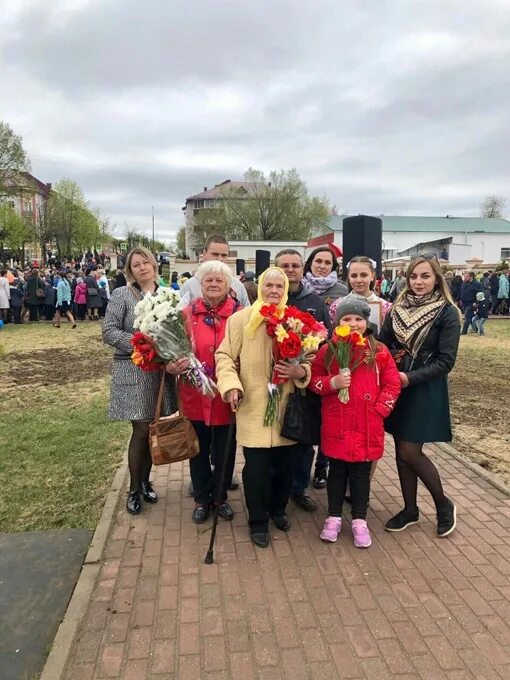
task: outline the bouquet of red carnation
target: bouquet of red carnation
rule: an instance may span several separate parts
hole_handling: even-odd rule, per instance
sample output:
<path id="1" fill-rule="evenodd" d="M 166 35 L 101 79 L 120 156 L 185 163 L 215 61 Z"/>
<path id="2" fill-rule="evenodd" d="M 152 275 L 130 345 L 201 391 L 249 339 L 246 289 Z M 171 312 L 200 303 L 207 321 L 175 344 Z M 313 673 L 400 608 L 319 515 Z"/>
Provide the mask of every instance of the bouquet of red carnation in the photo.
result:
<path id="1" fill-rule="evenodd" d="M 340 367 L 341 372 L 348 375 L 359 365 L 367 360 L 367 339 L 363 337 L 360 333 L 351 330 L 349 326 L 345 325 L 339 325 L 334 329 L 333 336 L 333 340 L 329 342 L 329 346 Z M 341 388 L 338 395 L 340 402 L 346 404 L 349 400 L 349 392 L 348 388 Z"/>
<path id="2" fill-rule="evenodd" d="M 269 397 L 264 420 L 264 426 L 272 425 L 275 420 L 279 420 L 279 409 L 281 394 L 281 385 L 286 382 L 285 378 L 280 377 L 275 369 L 278 362 L 282 360 L 295 365 L 302 363 L 306 356 L 317 351 L 320 345 L 327 337 L 327 330 L 323 323 L 317 322 L 311 314 L 304 312 L 293 306 L 289 306 L 282 312 L 277 309 L 276 304 L 264 305 L 261 309 L 261 315 L 265 318 L 267 334 L 273 338 L 272 369 L 272 376 L 268 385 Z"/>
<path id="3" fill-rule="evenodd" d="M 137 330 L 133 335 L 131 339 L 131 343 L 134 348 L 131 357 L 133 363 L 143 370 L 149 372 L 159 370 L 161 366 L 154 341 L 147 335 Z"/>

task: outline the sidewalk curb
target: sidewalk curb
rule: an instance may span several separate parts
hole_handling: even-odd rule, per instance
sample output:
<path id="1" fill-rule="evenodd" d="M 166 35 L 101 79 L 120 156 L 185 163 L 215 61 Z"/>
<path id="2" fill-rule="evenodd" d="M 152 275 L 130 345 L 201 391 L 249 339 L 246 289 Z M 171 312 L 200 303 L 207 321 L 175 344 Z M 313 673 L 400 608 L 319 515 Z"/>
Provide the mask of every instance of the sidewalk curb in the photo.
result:
<path id="1" fill-rule="evenodd" d="M 95 583 L 101 566 L 100 562 L 102 553 L 115 518 L 115 511 L 120 497 L 125 488 L 128 467 L 126 450 L 107 495 L 101 516 L 95 531 L 79 577 L 69 602 L 67 609 L 61 622 L 39 680 L 59 680 L 63 677 L 73 642 L 80 624 L 86 612 Z"/>
<path id="2" fill-rule="evenodd" d="M 460 462 L 469 469 L 488 482 L 504 494 L 510 496 L 510 486 L 506 484 L 496 475 L 470 460 L 467 455 L 463 454 L 449 444 L 436 442 L 435 445 L 438 449 Z"/>

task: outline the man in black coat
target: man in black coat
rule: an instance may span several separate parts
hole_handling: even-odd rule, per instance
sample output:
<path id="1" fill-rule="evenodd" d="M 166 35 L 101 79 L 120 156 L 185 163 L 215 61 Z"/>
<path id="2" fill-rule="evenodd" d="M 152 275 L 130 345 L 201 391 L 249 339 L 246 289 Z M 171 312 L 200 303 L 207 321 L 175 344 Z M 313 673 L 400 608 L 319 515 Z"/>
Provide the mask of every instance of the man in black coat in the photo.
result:
<path id="1" fill-rule="evenodd" d="M 323 323 L 331 334 L 332 327 L 327 306 L 321 297 L 304 285 L 302 281 L 303 277 L 304 263 L 301 255 L 297 250 L 289 248 L 281 251 L 275 256 L 275 265 L 284 270 L 289 281 L 288 305 L 294 306 L 303 311 L 309 313 L 318 321 Z M 312 463 L 314 456 L 313 446 L 299 445 L 299 451 L 294 458 L 294 478 L 290 497 L 299 507 L 311 513 L 317 509 L 315 501 L 305 493 L 310 481 Z"/>
<path id="2" fill-rule="evenodd" d="M 472 322 L 473 314 L 474 313 L 473 306 L 476 301 L 476 294 L 483 291 L 481 285 L 475 278 L 473 271 L 466 271 L 464 274 L 464 281 L 461 288 L 460 297 L 461 306 L 464 313 L 464 322 L 461 335 L 466 335 Z"/>

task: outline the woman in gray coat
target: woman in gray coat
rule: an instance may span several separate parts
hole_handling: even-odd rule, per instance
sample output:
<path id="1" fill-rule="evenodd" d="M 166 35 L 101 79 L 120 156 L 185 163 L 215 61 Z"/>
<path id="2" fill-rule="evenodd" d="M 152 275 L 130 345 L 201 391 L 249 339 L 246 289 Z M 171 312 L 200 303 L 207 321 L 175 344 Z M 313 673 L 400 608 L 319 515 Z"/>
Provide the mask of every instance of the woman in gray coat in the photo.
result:
<path id="1" fill-rule="evenodd" d="M 114 290 L 106 311 L 103 327 L 103 341 L 115 348 L 112 373 L 109 413 L 109 417 L 114 420 L 130 420 L 132 425 L 132 435 L 129 443 L 128 458 L 131 481 L 127 505 L 127 512 L 138 515 L 141 511 L 141 498 L 150 503 L 157 503 L 157 495 L 153 489 L 149 480 L 152 463 L 149 446 L 149 424 L 154 418 L 157 398 L 161 377 L 161 372 L 144 372 L 132 363 L 131 356 L 133 349 L 130 342 L 134 331 L 134 309 L 137 302 L 147 293 L 153 294 L 157 290 L 158 268 L 157 262 L 151 252 L 142 247 L 135 247 L 127 256 L 125 268 L 128 285 Z M 162 415 L 169 415 L 177 410 L 176 404 L 175 379 L 167 375 L 165 396 Z"/>

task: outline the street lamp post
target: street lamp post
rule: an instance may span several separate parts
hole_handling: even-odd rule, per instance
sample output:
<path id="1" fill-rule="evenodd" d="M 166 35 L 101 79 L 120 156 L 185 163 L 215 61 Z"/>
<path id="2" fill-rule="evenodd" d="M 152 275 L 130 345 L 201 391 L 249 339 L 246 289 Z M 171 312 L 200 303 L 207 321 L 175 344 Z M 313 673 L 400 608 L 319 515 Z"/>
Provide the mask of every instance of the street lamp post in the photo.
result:
<path id="1" fill-rule="evenodd" d="M 152 249 L 154 252 L 155 244 L 155 219 L 154 206 L 152 206 Z"/>

